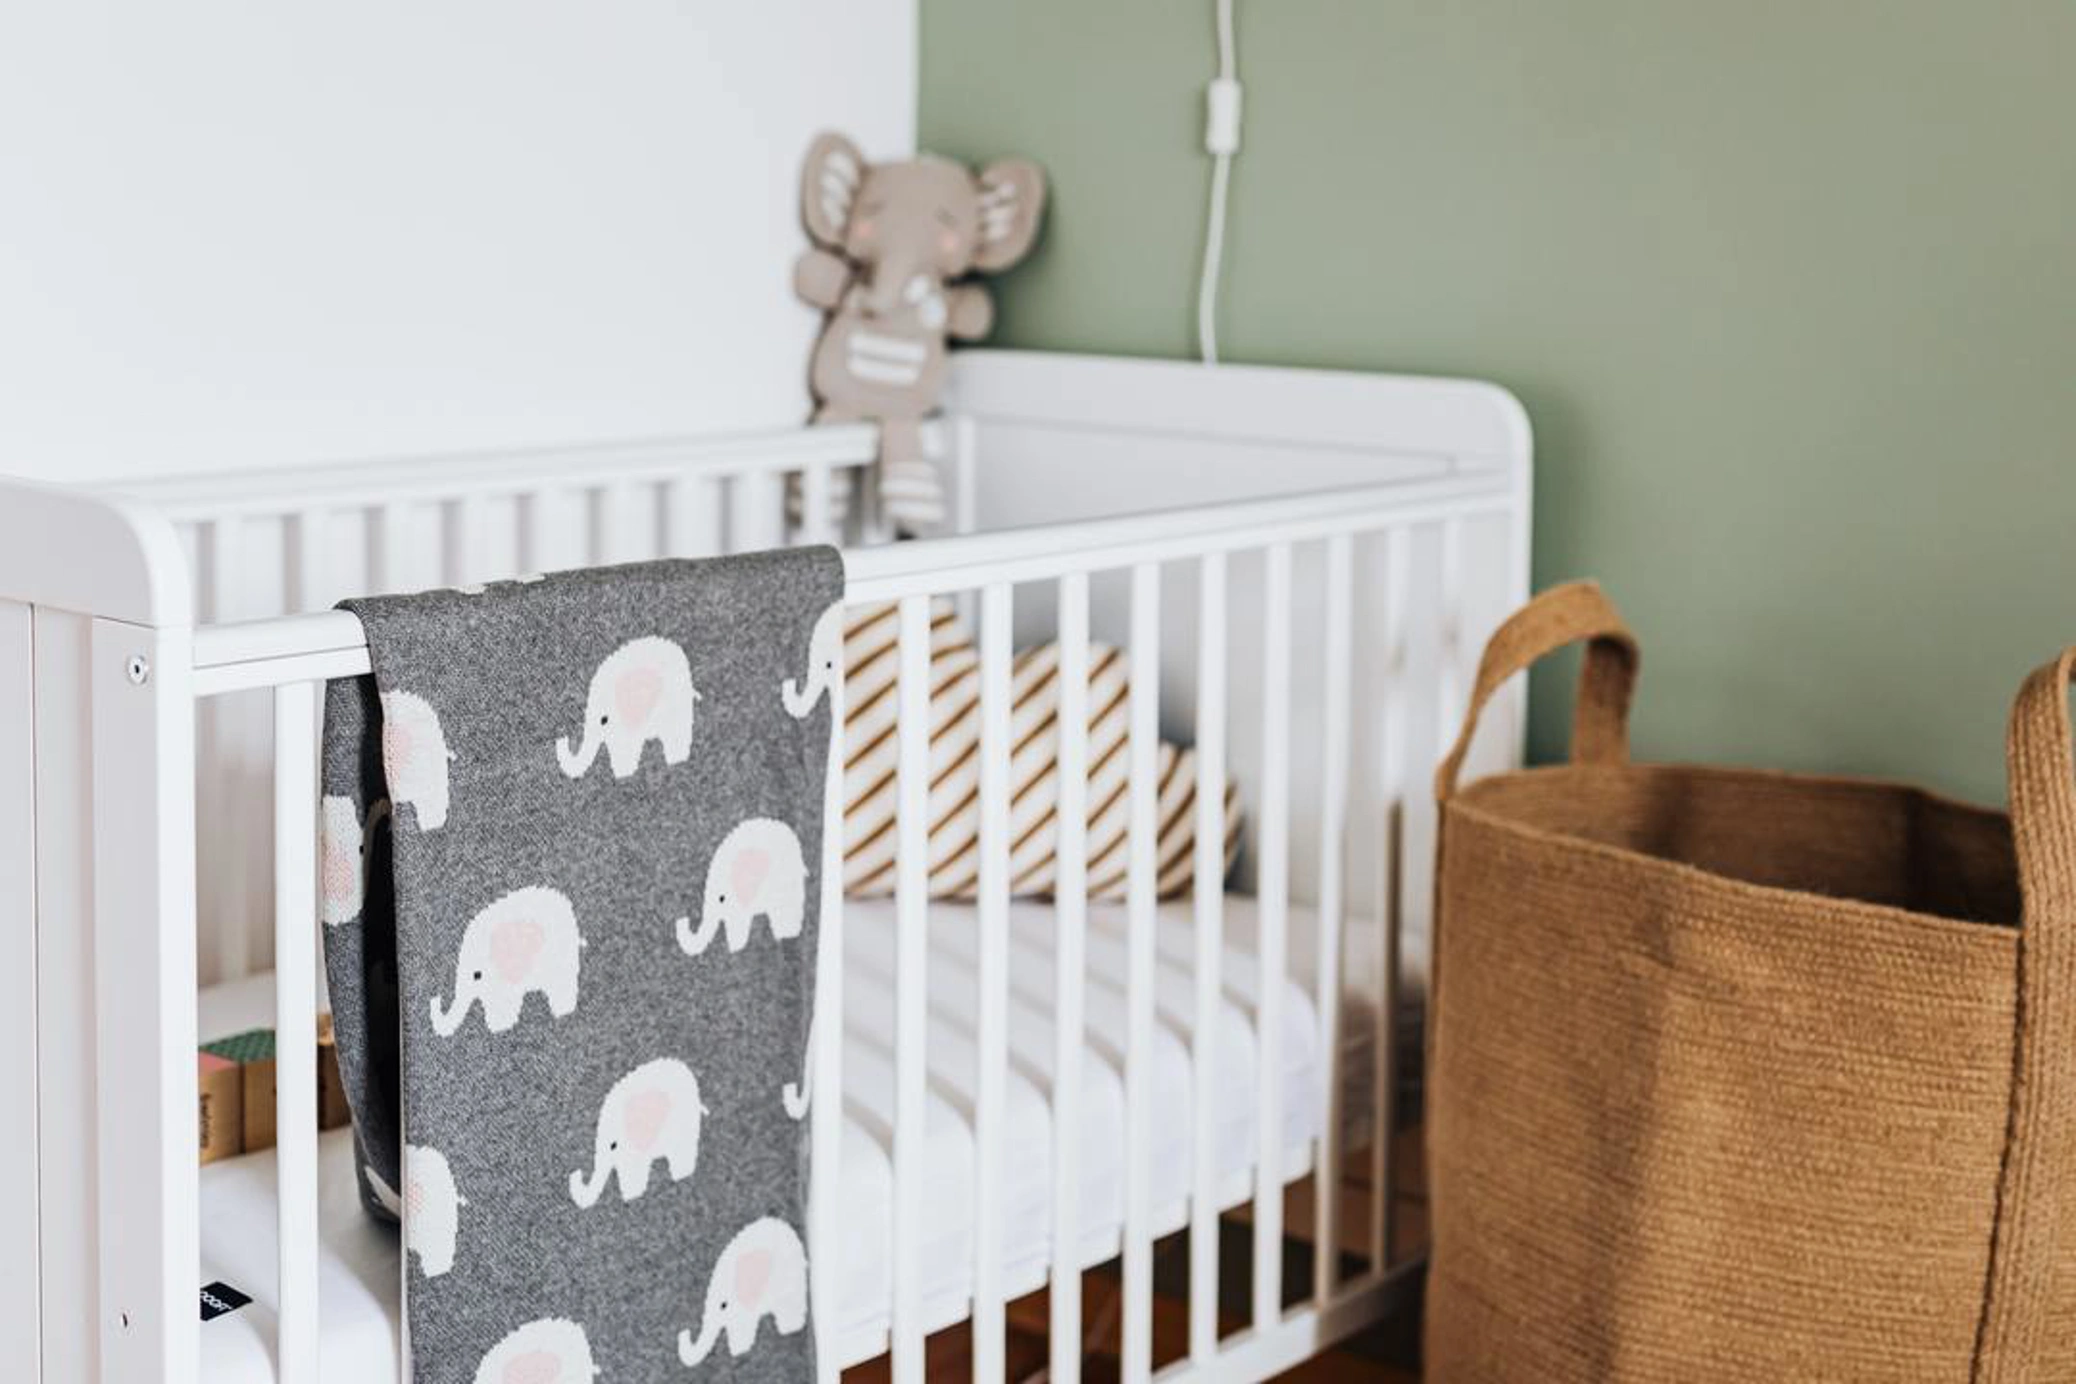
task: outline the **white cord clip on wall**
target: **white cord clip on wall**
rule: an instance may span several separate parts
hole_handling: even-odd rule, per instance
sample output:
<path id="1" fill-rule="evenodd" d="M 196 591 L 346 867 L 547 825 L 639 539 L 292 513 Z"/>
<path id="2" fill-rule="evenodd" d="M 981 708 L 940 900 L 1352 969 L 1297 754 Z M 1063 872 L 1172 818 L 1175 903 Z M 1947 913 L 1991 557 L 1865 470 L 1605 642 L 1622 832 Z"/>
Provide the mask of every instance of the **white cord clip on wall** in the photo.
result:
<path id="1" fill-rule="evenodd" d="M 1239 150 L 1242 115 L 1242 86 L 1236 79 L 1225 76 L 1212 79 L 1207 89 L 1206 151 L 1215 156 L 1231 156 Z"/>
<path id="2" fill-rule="evenodd" d="M 1233 0 L 1214 0 L 1219 60 L 1218 71 L 1207 87 L 1205 147 L 1214 160 L 1198 300 L 1198 332 L 1201 357 L 1208 364 L 1217 364 L 1216 316 L 1231 160 L 1240 147 L 1242 116 L 1242 89 L 1236 75 L 1233 29 Z"/>

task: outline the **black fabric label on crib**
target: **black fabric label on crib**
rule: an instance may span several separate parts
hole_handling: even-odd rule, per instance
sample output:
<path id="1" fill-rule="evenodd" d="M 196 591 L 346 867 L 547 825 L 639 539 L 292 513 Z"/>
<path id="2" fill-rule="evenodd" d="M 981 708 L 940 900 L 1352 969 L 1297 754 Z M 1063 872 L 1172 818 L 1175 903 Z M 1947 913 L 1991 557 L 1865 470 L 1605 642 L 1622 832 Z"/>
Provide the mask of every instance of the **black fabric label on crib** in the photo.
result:
<path id="1" fill-rule="evenodd" d="M 249 1296 L 220 1281 L 203 1286 L 200 1291 L 200 1320 L 207 1322 L 249 1304 L 252 1300 Z"/>

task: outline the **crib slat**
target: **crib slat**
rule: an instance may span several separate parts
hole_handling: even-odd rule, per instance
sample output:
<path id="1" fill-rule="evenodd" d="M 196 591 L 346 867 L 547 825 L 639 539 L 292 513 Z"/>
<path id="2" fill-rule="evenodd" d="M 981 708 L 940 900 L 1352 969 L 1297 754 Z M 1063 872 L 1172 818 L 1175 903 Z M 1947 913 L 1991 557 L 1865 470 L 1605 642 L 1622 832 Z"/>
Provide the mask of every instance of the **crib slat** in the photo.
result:
<path id="1" fill-rule="evenodd" d="M 731 530 L 731 550 L 737 552 L 759 551 L 780 546 L 784 540 L 784 487 L 782 474 L 766 471 L 750 471 L 737 474 L 732 485 L 730 522 Z"/>
<path id="2" fill-rule="evenodd" d="M 954 479 L 956 490 L 954 498 L 954 533 L 969 534 L 978 531 L 978 423 L 972 416 L 957 416 L 950 420 Z"/>
<path id="3" fill-rule="evenodd" d="M 1206 1365 L 1217 1351 L 1219 1292 L 1219 1173 L 1218 1146 L 1220 1085 L 1215 1034 L 1219 1033 L 1222 1002 L 1226 733 L 1227 556 L 1219 551 L 1200 559 L 1196 745 L 1197 761 L 1193 859 L 1195 924 L 1193 1054 L 1194 1081 L 1193 1182 L 1190 1240 L 1189 1328 L 1191 1360 Z"/>
<path id="4" fill-rule="evenodd" d="M 645 555 L 641 542 L 641 512 L 638 493 L 631 482 L 620 481 L 607 484 L 599 490 L 596 539 L 593 562 L 597 565 L 612 565 L 634 561 Z"/>
<path id="5" fill-rule="evenodd" d="M 1002 1272 L 1004 1224 L 1004 1106 L 1007 1075 L 1009 778 L 1013 593 L 1010 585 L 994 584 L 983 590 L 980 627 L 981 726 L 978 920 L 980 952 L 976 1139 L 978 1160 L 975 1244 L 976 1257 L 971 1370 L 975 1379 L 998 1380 L 1005 1376 L 1005 1320 Z"/>
<path id="6" fill-rule="evenodd" d="M 835 1271 L 837 1261 L 843 1118 L 842 1052 L 845 1029 L 844 965 L 845 947 L 843 871 L 845 685 L 841 673 L 829 682 L 830 745 L 825 782 L 819 892 L 816 1018 L 811 1030 L 813 1099 L 811 1106 L 810 1266 L 817 1341 L 818 1384 L 840 1384 L 841 1369 L 832 1332 L 840 1280 Z"/>
<path id="7" fill-rule="evenodd" d="M 1253 1324 L 1257 1333 L 1272 1328 L 1281 1318 L 1281 1250 L 1283 1235 L 1284 1072 L 1282 1031 L 1287 952 L 1291 618 L 1291 548 L 1286 542 L 1265 549 L 1262 810 L 1259 832 L 1259 994 L 1257 1006 L 1258 1095 L 1257 1168 L 1253 1206 Z"/>
<path id="8" fill-rule="evenodd" d="M 1080 1136 L 1085 986 L 1089 584 L 1086 574 L 1073 573 L 1059 579 L 1058 741 L 1057 830 L 1055 881 L 1057 938 L 1055 999 L 1053 1257 L 1050 1279 L 1050 1380 L 1055 1384 L 1078 1384 L 1081 1353 L 1081 1285 Z"/>
<path id="9" fill-rule="evenodd" d="M 1404 528 L 1392 528 L 1383 535 L 1385 573 L 1379 631 L 1380 709 L 1378 798 L 1384 828 L 1376 888 L 1383 938 L 1378 994 L 1374 998 L 1372 1135 L 1370 1258 L 1373 1274 L 1389 1271 L 1396 1221 L 1394 1189 L 1398 1051 L 1396 1014 L 1403 924 L 1403 865 L 1405 852 L 1406 702 L 1405 646 L 1410 575 L 1410 539 Z"/>
<path id="10" fill-rule="evenodd" d="M 466 493 L 456 498 L 452 503 L 449 517 L 445 559 L 445 580 L 448 585 L 461 586 L 474 583 L 487 565 L 487 504 L 482 494 Z"/>
<path id="11" fill-rule="evenodd" d="M 836 541 L 831 511 L 831 476 L 827 467 L 817 465 L 800 472 L 800 522 L 798 532 L 799 541 L 805 545 L 824 544 Z"/>
<path id="12" fill-rule="evenodd" d="M 568 511 L 568 493 L 560 487 L 542 485 L 529 490 L 522 499 L 523 518 L 522 547 L 519 566 L 525 572 L 542 573 L 562 568 L 561 554 L 564 550 L 560 536 Z"/>
<path id="13" fill-rule="evenodd" d="M 1341 1146 L 1343 1119 L 1342 1045 L 1340 1041 L 1341 966 L 1345 900 L 1345 857 L 1349 788 L 1348 751 L 1352 672 L 1352 540 L 1345 534 L 1328 539 L 1325 546 L 1322 761 L 1318 890 L 1318 960 L 1316 1000 L 1322 1120 L 1316 1165 L 1315 1296 L 1322 1310 L 1329 1302 L 1338 1279 Z"/>
<path id="14" fill-rule="evenodd" d="M 329 512 L 319 509 L 307 509 L 295 513 L 284 532 L 292 546 L 291 568 L 292 586 L 286 608 L 299 613 L 324 609 L 331 584 L 327 538 Z"/>
<path id="15" fill-rule="evenodd" d="M 899 667 L 897 771 L 897 938 L 896 1125 L 894 1136 L 893 1376 L 896 1384 L 923 1384 L 925 1366 L 920 1287 L 921 1222 L 927 1190 L 923 1183 L 926 1106 L 928 807 L 930 600 L 926 595 L 904 598 L 899 609 Z"/>
<path id="16" fill-rule="evenodd" d="M 276 1095 L 279 1283 L 278 1346 L 281 1384 L 315 1384 L 319 1377 L 318 1291 L 316 986 L 317 850 L 314 816 L 317 799 L 317 701 L 315 684 L 303 682 L 281 686 L 274 691 Z"/>
<path id="17" fill-rule="evenodd" d="M 257 827 L 255 805 L 232 781 L 231 766 L 237 758 L 243 722 L 235 701 L 220 701 L 205 712 L 200 759 L 204 797 L 199 806 L 204 818 L 242 836 Z M 217 983 L 245 978 L 253 968 L 256 859 L 240 853 L 225 868 L 211 872 L 208 882 L 215 892 L 212 923 Z M 223 625 L 247 618 L 245 598 L 249 575 L 245 569 L 244 521 L 238 516 L 221 516 L 207 523 L 202 542 L 209 575 L 205 620 Z"/>
<path id="18" fill-rule="evenodd" d="M 1446 754 L 1453 743 L 1461 718 L 1460 700 L 1466 650 L 1462 634 L 1464 587 L 1463 552 L 1464 520 L 1453 516 L 1441 522 L 1439 563 L 1440 571 L 1440 625 L 1437 636 L 1437 758 Z"/>
<path id="19" fill-rule="evenodd" d="M 1131 579 L 1129 729 L 1129 830 L 1126 1107 L 1126 1199 L 1123 1264 L 1124 1306 L 1121 1371 L 1125 1384 L 1140 1384 L 1152 1377 L 1152 1134 L 1150 1114 L 1154 1098 L 1153 1065 L 1159 767 L 1160 567 L 1145 562 L 1134 567 Z"/>
<path id="20" fill-rule="evenodd" d="M 715 556 L 723 551 L 725 511 L 721 484 L 711 478 L 676 478 L 665 484 L 667 553 L 672 557 L 693 558 Z"/>
<path id="21" fill-rule="evenodd" d="M 377 505 L 370 513 L 371 539 L 369 589 L 374 594 L 392 594 L 405 591 L 409 580 L 407 536 L 405 530 L 411 508 L 401 501 Z"/>

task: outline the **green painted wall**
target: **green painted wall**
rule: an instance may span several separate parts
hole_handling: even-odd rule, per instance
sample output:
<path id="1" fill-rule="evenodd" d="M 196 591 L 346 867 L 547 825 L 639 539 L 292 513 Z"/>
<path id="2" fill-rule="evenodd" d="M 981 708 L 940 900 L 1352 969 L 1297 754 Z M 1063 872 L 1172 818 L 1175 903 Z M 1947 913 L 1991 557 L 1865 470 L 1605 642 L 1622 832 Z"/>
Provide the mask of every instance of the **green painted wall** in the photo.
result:
<path id="1" fill-rule="evenodd" d="M 1231 360 L 1487 376 L 1518 392 L 1538 428 L 1537 582 L 1595 573 L 1609 584 L 1645 639 L 1639 753 L 1909 775 L 1976 797 L 2002 798 L 2002 718 L 2022 672 L 2076 636 L 2076 6 L 2065 0 L 1238 0 L 1247 128 L 1234 179 L 1223 340 Z M 1213 62 L 1208 0 L 923 0 L 921 132 L 927 148 L 973 159 L 1016 150 L 1046 162 L 1055 180 L 1055 212 L 1042 251 L 1003 286 L 1000 342 L 1019 346 L 1152 355 L 1188 355 L 1207 169 L 1199 150 L 1201 85 Z M 1568 697 L 1556 677 L 1536 684 L 1535 753 L 1561 753 Z"/>

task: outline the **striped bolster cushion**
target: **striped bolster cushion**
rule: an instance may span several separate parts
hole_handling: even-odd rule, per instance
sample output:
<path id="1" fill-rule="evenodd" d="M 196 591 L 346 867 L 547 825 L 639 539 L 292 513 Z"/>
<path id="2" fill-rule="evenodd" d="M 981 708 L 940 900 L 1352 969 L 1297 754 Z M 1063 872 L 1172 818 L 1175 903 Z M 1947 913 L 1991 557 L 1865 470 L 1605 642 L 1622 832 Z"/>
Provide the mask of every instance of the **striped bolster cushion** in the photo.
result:
<path id="1" fill-rule="evenodd" d="M 865 897 L 892 894 L 896 877 L 898 652 L 896 607 L 880 603 L 852 608 L 846 616 L 845 881 L 848 894 Z M 929 883 L 932 898 L 971 899 L 977 888 L 979 799 L 979 661 L 977 649 L 949 601 L 939 600 L 932 610 Z M 1058 648 L 1051 643 L 1022 652 L 1012 661 L 1010 888 L 1015 895 L 1047 895 L 1053 889 L 1057 830 Z M 1122 900 L 1128 883 L 1129 751 L 1127 660 L 1119 649 L 1092 643 L 1089 673 L 1087 891 L 1090 898 Z M 1195 752 L 1162 742 L 1158 752 L 1158 891 L 1163 898 L 1187 892 L 1193 880 L 1197 773 Z M 1241 822 L 1236 789 L 1229 780 L 1225 792 L 1224 866 L 1229 871 L 1237 853 Z"/>

